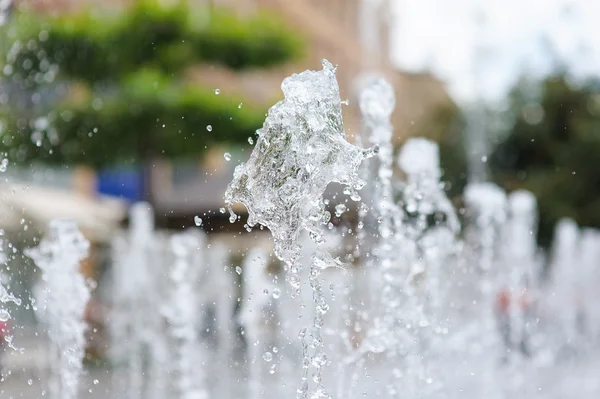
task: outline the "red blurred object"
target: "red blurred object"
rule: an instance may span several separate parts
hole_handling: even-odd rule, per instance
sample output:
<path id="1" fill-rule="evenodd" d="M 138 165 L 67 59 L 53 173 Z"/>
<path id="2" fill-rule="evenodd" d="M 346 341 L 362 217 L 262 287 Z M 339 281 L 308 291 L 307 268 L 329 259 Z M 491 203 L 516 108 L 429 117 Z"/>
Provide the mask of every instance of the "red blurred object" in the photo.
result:
<path id="1" fill-rule="evenodd" d="M 503 291 L 498 294 L 497 299 L 497 303 L 499 310 L 503 312 L 507 312 L 510 305 L 510 295 L 507 291 Z"/>
<path id="2" fill-rule="evenodd" d="M 510 306 L 513 299 L 517 305 L 522 309 L 526 309 L 530 306 L 526 290 L 523 290 L 520 295 L 516 296 L 511 299 L 511 294 L 507 290 L 503 290 L 497 294 L 496 300 L 498 309 L 502 312 L 507 312 Z"/>
<path id="3" fill-rule="evenodd" d="M 8 321 L 0 321 L 0 343 L 1 345 L 3 341 L 4 343 L 4 338 L 8 335 L 11 329 L 11 325 L 10 320 L 6 320 Z"/>

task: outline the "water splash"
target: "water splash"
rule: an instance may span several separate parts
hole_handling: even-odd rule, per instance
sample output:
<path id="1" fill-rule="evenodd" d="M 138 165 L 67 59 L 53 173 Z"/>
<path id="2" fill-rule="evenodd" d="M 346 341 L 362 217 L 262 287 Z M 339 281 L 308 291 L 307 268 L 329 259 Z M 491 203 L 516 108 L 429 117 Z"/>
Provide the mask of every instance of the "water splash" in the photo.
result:
<path id="1" fill-rule="evenodd" d="M 363 159 L 373 154 L 374 150 L 362 150 L 347 142 L 344 134 L 338 85 L 335 76 L 335 69 L 329 62 L 323 61 L 323 71 L 308 71 L 286 78 L 281 85 L 285 98 L 270 109 L 263 128 L 258 131 L 259 137 L 249 161 L 236 167 L 233 180 L 229 185 L 225 194 L 225 199 L 230 208 L 233 202 L 243 203 L 249 211 L 248 225 L 252 227 L 259 223 L 269 228 L 274 237 L 276 254 L 281 260 L 292 262 L 299 256 L 298 237 L 302 230 L 308 230 L 316 241 L 321 241 L 323 236 L 322 225 L 328 223 L 331 216 L 322 200 L 322 195 L 329 183 L 337 182 L 359 190 L 365 183 L 358 176 L 358 169 Z"/>
<path id="2" fill-rule="evenodd" d="M 3 276 L 0 272 L 0 304 L 6 304 L 12 302 L 18 306 L 21 304 L 21 300 L 9 292 L 3 284 L 4 282 Z M 9 311 L 1 306 L 0 309 L 0 322 L 5 322 L 9 320 L 11 316 Z M 0 264 L 5 264 L 7 259 L 3 251 L 4 240 L 0 239 Z M 4 231 L 0 229 L 0 236 L 4 235 Z"/>
<path id="3" fill-rule="evenodd" d="M 287 78 L 281 83 L 285 98 L 270 109 L 262 129 L 258 131 L 258 139 L 248 162 L 236 167 L 233 179 L 224 195 L 234 222 L 237 218 L 230 208 L 235 201 L 244 204 L 249 212 L 248 224 L 251 228 L 258 223 L 269 228 L 273 236 L 276 256 L 284 262 L 288 281 L 299 291 L 300 283 L 296 261 L 300 256 L 299 234 L 304 230 L 308 231 L 315 242 L 320 243 L 324 241 L 323 225 L 328 223 L 331 217 L 323 200 L 323 193 L 330 183 L 335 182 L 348 186 L 352 190 L 359 190 L 366 184 L 358 176 L 360 164 L 366 158 L 374 155 L 377 149 L 363 150 L 347 142 L 343 128 L 339 90 L 333 65 L 327 61 L 323 61 L 323 69 L 319 71 L 306 71 Z M 319 276 L 322 268 L 332 266 L 331 261 L 325 255 L 315 254 L 310 273 L 313 298 L 317 310 L 312 327 L 302 330 L 301 335 L 305 351 L 303 365 L 305 373 L 297 396 L 308 399 L 309 391 L 308 371 L 311 366 L 316 370 L 312 378 L 316 385 L 312 398 L 329 397 L 322 384 L 322 368 L 328 363 L 322 348 L 322 317 L 328 310 L 322 294 Z"/>
<path id="4" fill-rule="evenodd" d="M 398 310 L 402 302 L 402 290 L 399 286 L 404 279 L 398 267 L 398 237 L 395 233 L 401 228 L 402 210 L 395 205 L 391 180 L 392 176 L 393 156 L 392 138 L 393 130 L 390 120 L 395 104 L 395 97 L 393 89 L 388 82 L 381 78 L 373 78 L 366 83 L 360 94 L 360 107 L 363 118 L 363 127 L 370 143 L 380 148 L 376 159 L 378 163 L 372 199 L 374 211 L 370 221 L 377 220 L 376 229 L 377 240 L 373 247 L 377 265 L 377 270 L 372 271 L 372 292 L 380 293 L 381 314 L 377 317 L 365 340 L 361 345 L 358 352 L 352 355 L 354 363 L 368 352 L 377 353 L 387 349 L 389 357 L 398 354 L 396 342 L 394 338 L 399 315 Z M 373 257 L 365 264 L 373 266 Z"/>
<path id="5" fill-rule="evenodd" d="M 88 256 L 89 243 L 82 235 L 73 221 L 63 220 L 50 221 L 48 234 L 36 248 L 27 250 L 26 253 L 42 271 L 41 296 L 38 300 L 41 320 L 47 331 L 50 341 L 52 375 L 49 384 L 49 398 L 54 399 L 75 399 L 78 394 L 79 379 L 82 372 L 82 361 L 84 357 L 86 344 L 85 333 L 87 327 L 84 321 L 84 312 L 90 296 L 89 288 L 79 270 L 80 262 Z"/>

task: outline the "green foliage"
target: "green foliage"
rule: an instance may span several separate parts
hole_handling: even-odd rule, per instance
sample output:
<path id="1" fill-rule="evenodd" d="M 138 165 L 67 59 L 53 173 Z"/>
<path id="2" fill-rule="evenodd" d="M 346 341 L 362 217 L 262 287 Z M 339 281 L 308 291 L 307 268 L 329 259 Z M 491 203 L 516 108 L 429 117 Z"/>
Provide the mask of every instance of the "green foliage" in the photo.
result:
<path id="1" fill-rule="evenodd" d="M 118 92 L 100 99 L 92 96 L 72 103 L 66 102 L 51 113 L 48 121 L 20 119 L 9 124 L 14 127 L 2 135 L 2 146 L 9 149 L 10 158 L 23 162 L 41 160 L 47 163 L 87 164 L 99 167 L 114 163 L 134 163 L 146 158 L 161 156 L 172 158 L 194 157 L 202 154 L 209 145 L 223 142 L 238 143 L 252 135 L 260 124 L 265 114 L 248 105 L 238 109 L 239 99 L 215 95 L 213 91 L 178 84 L 152 71 L 141 71 L 126 79 Z"/>
<path id="2" fill-rule="evenodd" d="M 276 18 L 260 13 L 246 19 L 240 19 L 218 8 L 211 8 L 185 1 L 138 0 L 121 12 L 85 9 L 76 13 L 57 16 L 45 16 L 29 13 L 17 14 L 7 28 L 4 55 L 12 85 L 31 98 L 31 91 L 49 87 L 53 90 L 38 107 L 25 106 L 18 109 L 14 100 L 10 107 L 0 105 L 0 116 L 4 113 L 4 129 L 0 129 L 0 151 L 8 153 L 10 158 L 19 162 L 38 160 L 49 163 L 72 163 L 89 164 L 99 168 L 116 163 L 135 163 L 157 156 L 175 158 L 200 156 L 209 145 L 222 142 L 242 143 L 261 126 L 265 110 L 247 105 L 237 108 L 244 99 L 215 94 L 213 89 L 192 86 L 183 78 L 185 69 L 199 63 L 218 63 L 233 69 L 269 66 L 301 55 L 301 43 L 294 34 L 284 29 Z M 48 115 L 40 119 L 35 115 Z"/>
<path id="3" fill-rule="evenodd" d="M 547 78 L 539 84 L 539 98 L 535 98 L 519 84 L 513 91 L 511 97 L 511 109 L 514 116 L 514 122 L 507 136 L 497 147 L 492 155 L 490 164 L 495 180 L 509 190 L 524 188 L 530 190 L 537 196 L 540 210 L 540 227 L 539 238 L 541 243 L 549 244 L 555 223 L 562 217 L 571 217 L 583 225 L 600 227 L 600 169 L 596 166 L 600 155 L 600 92 L 597 84 L 591 81 L 580 87 L 573 87 L 564 74 Z"/>
<path id="4" fill-rule="evenodd" d="M 155 0 L 139 0 L 130 8 L 121 13 L 84 10 L 77 13 L 52 17 L 28 13 L 18 15 L 7 29 L 10 41 L 18 40 L 22 45 L 22 49 L 12 56 L 11 64 L 15 67 L 14 73 L 31 77 L 31 72 L 43 67 L 42 63 L 58 65 L 64 75 L 94 83 L 134 72 L 141 66 L 149 66 L 160 70 L 166 74 L 175 74 L 195 63 L 206 62 L 218 63 L 234 69 L 270 66 L 301 55 L 301 42 L 296 35 L 284 29 L 278 19 L 262 13 L 248 19 L 239 19 L 227 12 L 218 8 L 190 7 L 187 1 L 168 3 Z"/>

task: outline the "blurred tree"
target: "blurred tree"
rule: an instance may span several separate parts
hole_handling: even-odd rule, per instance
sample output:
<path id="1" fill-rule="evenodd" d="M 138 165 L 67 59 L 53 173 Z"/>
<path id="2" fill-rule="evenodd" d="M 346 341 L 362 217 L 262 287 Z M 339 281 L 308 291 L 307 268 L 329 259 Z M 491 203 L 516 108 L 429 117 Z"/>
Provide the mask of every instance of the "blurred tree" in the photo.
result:
<path id="1" fill-rule="evenodd" d="M 83 9 L 79 12 L 56 16 L 45 16 L 27 12 L 16 14 L 3 33 L 10 39 L 4 41 L 4 74 L 9 76 L 13 93 L 28 93 L 20 98 L 14 96 L 8 101 L 0 101 L 0 115 L 4 113 L 5 127 L 0 129 L 0 150 L 17 162 L 39 161 L 64 164 L 87 164 L 97 168 L 124 163 L 143 163 L 157 156 L 172 158 L 199 157 L 210 144 L 222 142 L 242 143 L 262 124 L 265 110 L 250 106 L 238 107 L 242 99 L 215 94 L 215 89 L 199 87 L 186 81 L 185 71 L 196 64 L 205 63 L 221 64 L 234 70 L 278 64 L 301 54 L 301 41 L 275 18 L 259 13 L 246 19 L 238 19 L 226 10 L 186 1 L 137 0 L 121 11 Z"/>
<path id="2" fill-rule="evenodd" d="M 550 242 L 555 224 L 561 217 L 570 217 L 583 225 L 600 227 L 600 169 L 597 165 L 600 154 L 600 94 L 598 82 L 589 81 L 578 87 L 572 86 L 564 72 L 541 81 L 534 89 L 523 81 L 514 88 L 510 97 L 510 111 L 515 119 L 506 136 L 495 149 L 490 160 L 491 171 L 494 179 L 508 190 L 524 188 L 532 191 L 538 198 L 540 214 L 539 240 L 544 246 Z"/>

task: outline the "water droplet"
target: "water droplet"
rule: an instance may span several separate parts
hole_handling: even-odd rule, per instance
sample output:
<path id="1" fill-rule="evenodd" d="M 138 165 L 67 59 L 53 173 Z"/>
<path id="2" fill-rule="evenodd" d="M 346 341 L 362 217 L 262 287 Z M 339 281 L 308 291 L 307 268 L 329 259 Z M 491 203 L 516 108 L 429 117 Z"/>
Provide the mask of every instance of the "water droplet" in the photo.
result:
<path id="1" fill-rule="evenodd" d="M 273 358 L 273 357 L 272 353 L 267 351 L 267 352 L 264 353 L 262 357 L 263 357 L 263 361 L 264 360 L 267 362 L 271 362 Z"/>
<path id="2" fill-rule="evenodd" d="M 219 210 L 221 214 L 225 214 L 226 213 L 226 209 L 223 207 L 219 209 Z"/>
<path id="3" fill-rule="evenodd" d="M 339 217 L 348 210 L 345 204 L 339 204 L 335 206 L 335 213 L 336 217 Z"/>
<path id="4" fill-rule="evenodd" d="M 274 288 L 272 292 L 272 295 L 274 299 L 279 299 L 281 295 L 281 292 L 279 288 Z"/>
<path id="5" fill-rule="evenodd" d="M 207 125 L 206 128 L 207 131 L 211 132 L 213 130 L 212 125 Z"/>
<path id="6" fill-rule="evenodd" d="M 220 88 L 219 90 L 218 88 L 214 90 L 215 95 L 219 95 L 221 91 L 220 92 Z"/>
<path id="7" fill-rule="evenodd" d="M 98 385 L 99 384 L 99 380 L 98 379 L 94 379 L 93 382 L 94 385 Z"/>
<path id="8" fill-rule="evenodd" d="M 361 220 L 358 224 L 357 228 L 360 229 L 362 229 L 364 226 L 364 224 Z"/>
<path id="9" fill-rule="evenodd" d="M 254 139 L 253 141 L 252 137 L 248 137 L 248 143 L 251 145 L 255 144 L 254 143 Z"/>
<path id="10" fill-rule="evenodd" d="M 32 379 L 28 379 L 27 383 L 31 386 L 33 384 L 33 380 Z"/>
<path id="11" fill-rule="evenodd" d="M 242 268 L 240 266 L 236 266 L 236 268 L 235 269 L 237 274 L 240 275 L 242 274 Z"/>
<path id="12" fill-rule="evenodd" d="M 241 109 L 243 104 L 244 103 L 241 103 L 238 105 L 238 109 Z"/>
<path id="13" fill-rule="evenodd" d="M 202 218 L 198 217 L 200 216 L 196 216 L 195 215 L 194 220 L 196 226 L 201 226 L 203 222 Z"/>
<path id="14" fill-rule="evenodd" d="M 277 367 L 276 363 L 275 365 L 274 363 L 270 368 L 269 372 L 271 375 L 275 374 Z"/>
<path id="15" fill-rule="evenodd" d="M 227 152 L 224 154 L 224 158 L 226 161 L 230 161 L 231 159 L 231 154 Z"/>

